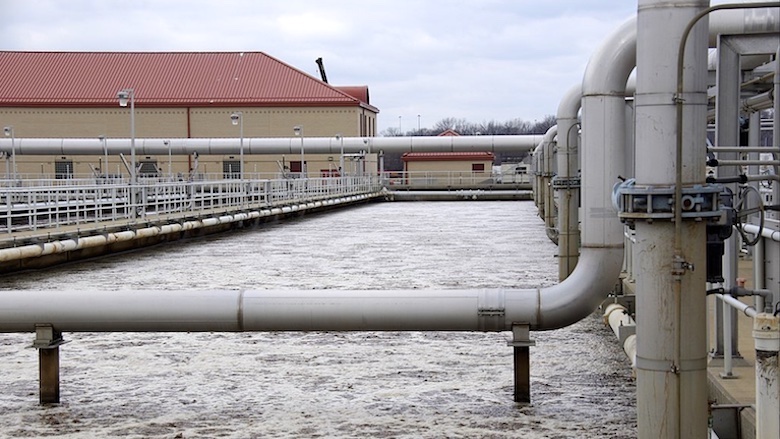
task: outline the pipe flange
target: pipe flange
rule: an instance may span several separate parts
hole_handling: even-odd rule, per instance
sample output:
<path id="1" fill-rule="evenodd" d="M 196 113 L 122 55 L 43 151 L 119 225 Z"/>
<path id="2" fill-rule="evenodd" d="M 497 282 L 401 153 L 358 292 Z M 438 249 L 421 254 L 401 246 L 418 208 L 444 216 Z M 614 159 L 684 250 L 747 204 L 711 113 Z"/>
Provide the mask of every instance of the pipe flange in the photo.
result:
<path id="1" fill-rule="evenodd" d="M 617 185 L 613 191 L 613 203 L 618 211 L 618 216 L 622 222 L 631 225 L 638 221 L 652 222 L 658 220 L 664 220 L 673 221 L 675 216 L 674 204 L 675 196 L 675 186 L 635 186 L 635 181 L 631 179 Z M 681 216 L 683 220 L 706 221 L 718 221 L 727 213 L 721 204 L 720 196 L 724 189 L 723 185 L 715 184 L 689 186 L 682 189 Z"/>

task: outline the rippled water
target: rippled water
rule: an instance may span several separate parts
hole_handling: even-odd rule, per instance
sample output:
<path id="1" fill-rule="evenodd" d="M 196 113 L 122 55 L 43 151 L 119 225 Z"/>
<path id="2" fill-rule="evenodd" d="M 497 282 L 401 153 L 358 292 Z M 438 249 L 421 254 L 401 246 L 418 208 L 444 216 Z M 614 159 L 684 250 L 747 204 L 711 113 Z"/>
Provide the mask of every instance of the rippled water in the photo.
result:
<path id="1" fill-rule="evenodd" d="M 61 405 L 38 406 L 37 352 L 29 348 L 33 334 L 0 334 L 0 437 L 246 438 L 250 437 L 297 438 L 632 438 L 636 436 L 635 388 L 628 361 L 596 314 L 569 328 L 532 334 L 538 344 L 531 349 L 532 405 L 513 403 L 512 351 L 506 344 L 507 333 L 399 332 L 326 333 L 66 333 L 61 355 Z M 416 202 L 372 204 L 186 242 L 175 243 L 38 273 L 27 273 L 0 279 L 0 289 L 105 289 L 107 295 L 133 289 L 401 289 L 547 286 L 553 284 L 557 275 L 554 246 L 548 242 L 532 202 Z"/>

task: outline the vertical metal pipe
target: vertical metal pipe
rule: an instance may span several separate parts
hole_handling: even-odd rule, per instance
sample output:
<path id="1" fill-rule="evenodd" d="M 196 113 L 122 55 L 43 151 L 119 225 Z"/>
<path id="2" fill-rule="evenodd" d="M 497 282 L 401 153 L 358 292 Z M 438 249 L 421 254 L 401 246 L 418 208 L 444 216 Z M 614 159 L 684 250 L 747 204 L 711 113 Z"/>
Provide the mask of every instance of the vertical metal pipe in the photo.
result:
<path id="1" fill-rule="evenodd" d="M 637 408 L 639 437 L 644 439 L 679 438 L 704 438 L 707 433 L 706 328 L 705 308 L 705 270 L 690 270 L 685 267 L 705 267 L 706 225 L 693 221 L 655 222 L 651 223 L 636 222 L 636 238 L 641 264 L 637 264 Z M 679 48 L 686 25 L 709 4 L 705 0 L 685 1 L 639 0 L 638 11 L 636 120 L 636 174 L 637 186 L 675 185 L 677 166 L 682 170 L 682 185 L 704 184 L 704 148 L 699 147 L 705 138 L 707 105 L 706 88 L 708 34 L 706 18 L 700 22 L 687 40 L 684 64 L 686 74 L 683 96 L 676 95 L 678 53 L 669 47 Z M 676 101 L 684 99 L 682 126 L 678 127 Z M 681 157 L 675 161 L 678 134 L 686 147 Z M 675 229 L 675 223 L 680 227 L 680 234 Z"/>
<path id="2" fill-rule="evenodd" d="M 564 183 L 558 191 L 559 195 L 558 222 L 558 251 L 559 281 L 563 280 L 570 275 L 577 263 L 579 246 L 579 184 L 576 184 L 579 169 L 578 148 L 579 133 L 577 116 L 581 107 L 582 85 L 576 85 L 565 94 L 560 103 L 557 112 L 558 141 L 557 156 L 557 178 Z"/>
<path id="3" fill-rule="evenodd" d="M 555 174 L 554 165 L 554 140 L 557 133 L 557 125 L 549 128 L 545 134 L 542 143 L 544 154 L 543 184 L 545 188 L 544 215 L 545 224 L 548 237 L 554 242 L 558 242 L 556 227 L 555 228 L 556 206 L 552 185 L 553 177 Z"/>

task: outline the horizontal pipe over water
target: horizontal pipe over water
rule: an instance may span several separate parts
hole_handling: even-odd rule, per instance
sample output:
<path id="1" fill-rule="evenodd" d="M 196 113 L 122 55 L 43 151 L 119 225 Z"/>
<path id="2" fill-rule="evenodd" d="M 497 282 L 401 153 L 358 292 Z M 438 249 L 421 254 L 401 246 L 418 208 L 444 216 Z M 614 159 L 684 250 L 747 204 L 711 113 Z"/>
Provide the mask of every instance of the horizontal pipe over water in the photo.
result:
<path id="1" fill-rule="evenodd" d="M 541 289 L 417 290 L 372 291 L 340 290 L 286 290 L 126 291 L 35 291 L 17 290 L 0 292 L 0 332 L 33 332 L 36 324 L 48 324 L 63 332 L 141 332 L 288 331 L 509 331 L 514 323 L 528 323 L 533 330 L 557 329 L 573 323 L 592 312 L 612 287 L 622 261 L 622 249 L 600 249 L 580 261 L 585 266 L 561 284 Z"/>

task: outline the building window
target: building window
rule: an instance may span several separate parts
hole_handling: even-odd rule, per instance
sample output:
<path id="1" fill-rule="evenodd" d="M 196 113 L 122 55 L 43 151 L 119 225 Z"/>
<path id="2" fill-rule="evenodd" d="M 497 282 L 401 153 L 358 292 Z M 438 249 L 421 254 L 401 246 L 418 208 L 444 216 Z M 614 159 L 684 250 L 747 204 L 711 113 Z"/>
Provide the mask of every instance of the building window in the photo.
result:
<path id="1" fill-rule="evenodd" d="M 483 163 L 476 163 L 472 164 L 472 172 L 475 173 L 484 173 L 485 171 L 485 164 Z"/>
<path id="2" fill-rule="evenodd" d="M 290 161 L 289 164 L 290 168 L 289 169 L 291 173 L 296 173 L 298 174 L 302 172 L 302 170 L 301 161 Z"/>
<path id="3" fill-rule="evenodd" d="M 55 179 L 73 179 L 73 160 L 56 160 L 55 163 Z"/>
<path id="4" fill-rule="evenodd" d="M 239 179 L 241 171 L 241 166 L 240 160 L 223 160 L 223 178 L 228 179 Z"/>

